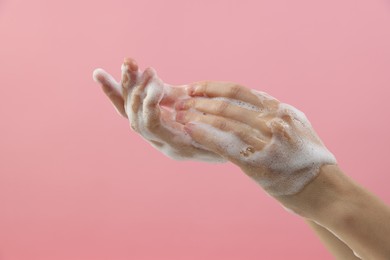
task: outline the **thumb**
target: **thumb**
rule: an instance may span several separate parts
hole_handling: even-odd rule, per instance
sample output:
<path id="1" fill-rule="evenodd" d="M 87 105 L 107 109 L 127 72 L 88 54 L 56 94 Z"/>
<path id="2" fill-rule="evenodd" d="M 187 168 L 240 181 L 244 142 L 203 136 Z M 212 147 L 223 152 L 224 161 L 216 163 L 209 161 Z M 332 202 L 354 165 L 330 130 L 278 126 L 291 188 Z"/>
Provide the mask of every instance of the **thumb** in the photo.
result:
<path id="1" fill-rule="evenodd" d="M 126 118 L 127 118 L 127 115 L 124 108 L 124 101 L 121 92 L 120 84 L 117 82 L 115 80 L 112 76 L 102 69 L 99 68 L 94 70 L 93 75 L 93 79 L 100 84 L 103 90 L 103 91 L 110 100 L 114 107 L 118 113 L 120 115 Z"/>

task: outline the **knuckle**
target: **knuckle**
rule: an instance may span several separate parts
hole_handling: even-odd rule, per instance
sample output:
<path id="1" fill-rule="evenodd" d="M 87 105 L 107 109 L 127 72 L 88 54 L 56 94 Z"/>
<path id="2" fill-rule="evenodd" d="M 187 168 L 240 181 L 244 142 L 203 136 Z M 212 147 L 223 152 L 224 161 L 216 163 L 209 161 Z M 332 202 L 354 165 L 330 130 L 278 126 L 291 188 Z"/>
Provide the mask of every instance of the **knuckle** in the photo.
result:
<path id="1" fill-rule="evenodd" d="M 246 131 L 242 130 L 238 130 L 234 132 L 239 136 L 242 141 L 247 142 L 249 140 L 249 136 Z"/>
<path id="2" fill-rule="evenodd" d="M 289 114 L 285 114 L 284 116 L 283 114 L 281 118 L 285 121 L 283 122 L 286 122 L 290 124 L 293 122 L 293 117 Z"/>
<path id="3" fill-rule="evenodd" d="M 191 99 L 185 100 L 185 105 L 186 109 L 188 106 L 188 108 L 192 107 L 196 109 L 198 109 L 202 107 L 201 103 L 199 102 L 197 101 L 199 100 L 192 98 L 194 99 Z"/>
<path id="4" fill-rule="evenodd" d="M 222 130 L 226 130 L 227 128 L 227 122 L 224 120 L 220 119 L 216 119 L 214 122 L 217 127 Z"/>
<path id="5" fill-rule="evenodd" d="M 256 118 L 256 120 L 254 120 L 253 125 L 255 128 L 256 135 L 257 134 L 261 135 L 259 136 L 265 135 L 269 137 L 271 136 L 272 130 L 272 129 L 267 121 L 261 118 Z"/>
<path id="6" fill-rule="evenodd" d="M 200 85 L 200 89 L 199 89 L 201 93 L 203 93 L 207 95 L 207 92 L 209 88 L 209 81 L 203 81 Z"/>
<path id="7" fill-rule="evenodd" d="M 244 143 L 251 144 L 256 147 L 257 146 L 256 133 L 251 129 L 245 128 L 243 129 L 237 130 L 236 133 Z"/>
<path id="8" fill-rule="evenodd" d="M 217 103 L 217 105 L 215 107 L 215 113 L 218 114 L 223 114 L 226 110 L 229 105 L 227 102 L 222 102 L 224 101 Z"/>
<path id="9" fill-rule="evenodd" d="M 272 129 L 274 129 L 274 131 L 283 131 L 284 128 L 283 127 L 281 123 L 282 120 L 278 119 L 274 119 L 274 120 L 270 122 L 271 124 Z"/>
<path id="10" fill-rule="evenodd" d="M 232 86 L 229 90 L 229 96 L 233 98 L 234 98 L 238 97 L 242 89 L 242 86 L 236 84 Z"/>
<path id="11" fill-rule="evenodd" d="M 290 139 L 289 130 L 288 131 L 289 126 L 286 122 L 281 119 L 279 120 L 275 120 L 272 125 L 273 125 L 273 133 L 277 134 L 278 135 L 283 136 L 285 138 Z"/>

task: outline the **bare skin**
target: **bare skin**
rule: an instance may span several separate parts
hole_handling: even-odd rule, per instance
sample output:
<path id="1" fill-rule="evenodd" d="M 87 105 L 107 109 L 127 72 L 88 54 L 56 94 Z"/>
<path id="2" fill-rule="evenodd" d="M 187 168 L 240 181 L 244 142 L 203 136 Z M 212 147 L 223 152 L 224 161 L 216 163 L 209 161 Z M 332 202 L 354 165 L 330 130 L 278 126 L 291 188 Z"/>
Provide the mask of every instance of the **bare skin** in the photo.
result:
<path id="1" fill-rule="evenodd" d="M 141 99 L 146 87 L 156 75 L 152 69 L 148 69 L 141 75 L 134 59 L 125 59 L 128 69 L 122 76 L 121 89 L 118 83 L 114 84 L 104 76 L 97 79 L 102 85 L 103 89 L 119 113 L 130 120 L 136 121 L 131 124 L 132 128 L 139 133 L 143 134 L 137 126 L 143 124 L 151 127 L 152 137 L 149 141 L 157 141 L 170 145 L 189 158 L 197 153 L 203 153 L 228 160 L 241 168 L 244 173 L 250 177 L 272 177 L 272 171 L 264 167 L 254 167 L 221 149 L 221 141 L 211 135 L 204 129 L 198 127 L 194 122 L 199 122 L 210 125 L 223 131 L 235 133 L 243 142 L 251 145 L 251 149 L 262 150 L 271 139 L 273 135 L 280 135 L 291 141 L 286 125 L 292 123 L 292 118 L 287 115 L 282 118 L 283 121 L 275 121 L 270 128 L 268 123 L 276 117 L 276 113 L 272 112 L 277 108 L 279 101 L 275 99 L 265 99 L 260 102 L 257 94 L 245 87 L 238 84 L 227 82 L 212 82 L 204 81 L 176 87 L 162 83 L 159 79 L 155 81 L 164 89 L 162 97 L 157 100 Z M 360 186 L 342 172 L 337 164 L 321 166 L 319 175 L 296 194 L 285 196 L 274 196 L 283 206 L 293 211 L 305 219 L 337 259 L 359 259 L 355 254 L 362 259 L 389 259 L 390 253 L 390 224 L 390 209 L 379 199 Z M 212 97 L 225 97 L 251 104 L 271 112 L 267 116 L 261 117 L 255 112 Z M 192 143 L 171 139 L 174 130 L 186 132 L 202 148 L 194 147 Z M 149 122 L 145 124 L 137 115 L 141 107 L 155 111 Z M 314 142 L 321 144 L 321 140 L 316 135 L 298 129 L 301 135 L 306 135 Z M 242 152 L 250 153 L 250 150 Z M 127 105 L 129 101 L 131 106 Z"/>
<path id="2" fill-rule="evenodd" d="M 354 255 L 352 250 L 344 243 L 325 228 L 321 226 L 310 220 L 306 220 L 306 222 L 313 230 L 318 236 L 325 246 L 334 257 L 338 260 L 354 260 L 361 259 Z"/>
<path id="3" fill-rule="evenodd" d="M 299 215 L 306 219 L 337 259 L 354 259 L 353 255 L 349 255 L 347 250 L 342 243 L 346 245 L 358 256 L 362 259 L 371 259 L 380 260 L 389 259 L 390 253 L 390 243 L 388 238 L 390 235 L 390 208 L 386 205 L 378 198 L 355 182 L 349 177 L 343 173 L 339 166 L 335 165 L 326 165 L 321 168 L 321 172 L 316 179 L 308 185 L 299 193 L 293 196 L 277 197 L 276 199 Z M 327 231 L 334 233 L 333 238 Z"/>

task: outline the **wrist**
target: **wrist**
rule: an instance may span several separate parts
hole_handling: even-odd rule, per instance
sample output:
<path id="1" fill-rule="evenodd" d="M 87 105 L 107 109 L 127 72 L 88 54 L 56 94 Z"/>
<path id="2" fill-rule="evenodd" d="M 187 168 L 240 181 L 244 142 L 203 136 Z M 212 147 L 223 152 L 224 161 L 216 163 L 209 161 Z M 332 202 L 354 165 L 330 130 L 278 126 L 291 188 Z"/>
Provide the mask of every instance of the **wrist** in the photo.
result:
<path id="1" fill-rule="evenodd" d="M 390 226 L 385 224 L 390 220 L 390 209 L 379 199 L 374 195 L 356 183 L 341 171 L 337 165 L 324 165 L 317 177 L 300 192 L 292 196 L 276 197 L 285 207 L 290 209 L 299 215 L 314 222 L 332 232 L 335 236 L 346 244 L 354 251 L 355 255 L 359 255 L 363 259 L 387 259 L 390 254 L 390 246 L 388 242 L 388 237 L 390 233 Z"/>
<path id="2" fill-rule="evenodd" d="M 305 218 L 318 222 L 324 221 L 324 217 L 329 215 L 329 213 L 337 213 L 340 208 L 340 204 L 344 203 L 354 192 L 356 188 L 351 179 L 342 172 L 338 165 L 323 165 L 320 169 L 320 171 L 318 175 L 298 193 L 290 196 L 279 196 L 275 198 L 283 204 L 283 206 L 291 210 L 295 213 Z"/>

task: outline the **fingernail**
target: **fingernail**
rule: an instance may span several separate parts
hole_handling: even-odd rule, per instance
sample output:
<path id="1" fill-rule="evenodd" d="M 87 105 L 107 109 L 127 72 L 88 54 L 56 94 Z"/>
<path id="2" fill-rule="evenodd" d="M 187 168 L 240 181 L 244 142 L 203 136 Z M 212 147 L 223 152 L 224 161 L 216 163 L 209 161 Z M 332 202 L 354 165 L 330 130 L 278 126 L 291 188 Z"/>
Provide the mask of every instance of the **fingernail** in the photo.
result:
<path id="1" fill-rule="evenodd" d="M 138 65 L 135 60 L 131 60 L 131 62 L 129 64 L 130 69 L 133 71 L 137 71 L 138 69 Z"/>
<path id="2" fill-rule="evenodd" d="M 185 111 L 180 111 L 176 113 L 176 115 L 175 120 L 180 123 L 185 123 L 185 119 L 186 113 Z"/>
<path id="3" fill-rule="evenodd" d="M 137 64 L 134 59 L 126 57 L 127 58 L 124 58 L 123 64 L 124 64 L 130 67 L 130 69 L 133 69 L 134 66 L 137 66 Z"/>

